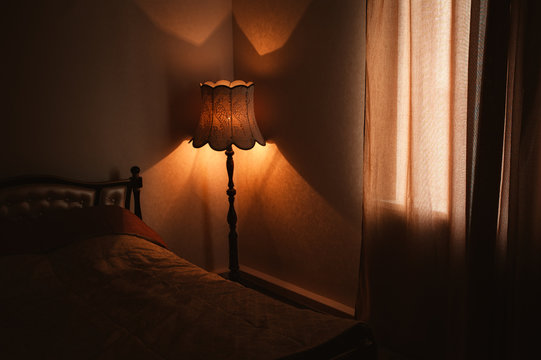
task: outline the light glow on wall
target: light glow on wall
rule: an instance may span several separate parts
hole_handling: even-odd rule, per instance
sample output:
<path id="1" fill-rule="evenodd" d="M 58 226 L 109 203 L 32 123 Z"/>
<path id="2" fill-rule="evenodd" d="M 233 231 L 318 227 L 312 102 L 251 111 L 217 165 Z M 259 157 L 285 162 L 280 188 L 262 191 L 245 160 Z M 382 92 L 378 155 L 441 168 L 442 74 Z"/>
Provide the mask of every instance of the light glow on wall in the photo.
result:
<path id="1" fill-rule="evenodd" d="M 223 240 L 227 224 L 222 217 L 227 211 L 227 199 L 225 193 L 227 185 L 227 175 L 225 167 L 226 156 L 221 152 L 214 151 L 207 146 L 196 150 L 189 141 L 183 141 L 175 150 L 150 168 L 142 173 L 143 178 L 142 201 L 145 212 L 143 216 L 144 221 L 155 229 L 160 229 L 160 235 L 174 252 L 209 270 L 226 267 L 227 261 L 219 256 L 227 253 L 227 244 Z M 175 221 L 171 222 L 172 217 Z"/>
<path id="2" fill-rule="evenodd" d="M 235 0 L 233 13 L 238 25 L 249 40 L 259 55 L 264 55 L 275 51 L 283 46 L 287 41 L 295 29 L 311 1 L 312 0 L 262 0 L 258 1 L 248 0 Z"/>
<path id="3" fill-rule="evenodd" d="M 276 144 L 269 143 L 264 147 L 257 145 L 249 151 L 235 151 L 235 185 L 237 192 L 235 205 L 238 213 L 239 247 L 240 263 L 266 273 L 302 286 L 307 290 L 320 294 L 332 293 L 335 300 L 352 307 L 354 299 L 348 293 L 349 289 L 355 288 L 358 269 L 357 255 L 349 259 L 344 259 L 344 254 L 356 254 L 360 253 L 360 241 L 351 242 L 351 239 L 360 239 L 360 227 L 347 219 L 334 208 L 294 167 L 281 152 Z M 338 279 L 329 272 L 322 269 L 334 268 L 341 275 Z M 332 283 L 332 292 L 321 285 Z"/>
<path id="4" fill-rule="evenodd" d="M 343 260 L 343 253 L 358 254 L 360 243 L 351 243 L 350 238 L 358 238 L 360 229 L 354 226 L 331 206 L 295 169 L 282 154 L 276 144 L 268 143 L 265 147 L 257 144 L 250 150 L 241 150 L 233 146 L 235 167 L 234 180 L 237 192 L 235 206 L 238 216 L 239 252 L 241 268 L 244 264 L 303 285 L 308 290 L 321 294 L 325 293 L 318 281 L 307 284 L 305 280 L 323 267 L 332 266 L 342 268 L 339 273 L 346 274 L 339 279 L 326 279 L 335 286 L 333 298 L 348 306 L 353 306 L 353 300 L 346 291 L 356 285 L 357 263 Z M 218 270 L 227 268 L 227 239 L 228 229 L 226 219 L 228 201 L 226 193 L 227 185 L 226 156 L 223 151 L 214 151 L 207 145 L 196 150 L 189 141 L 184 141 L 166 157 L 143 173 L 142 203 L 145 209 L 144 219 L 151 227 L 162 229 L 160 234 L 174 252 L 196 264 L 210 270 Z M 314 257 L 320 260 L 308 263 L 304 260 Z M 318 280 L 332 274 L 323 272 Z M 173 216 L 176 220 L 173 224 L 169 221 Z"/>
<path id="5" fill-rule="evenodd" d="M 205 42 L 222 22 L 231 14 L 231 2 L 220 0 L 185 0 L 181 1 L 175 0 L 135 0 L 139 6 L 148 16 L 153 23 L 159 28 L 164 31 L 188 42 L 193 45 L 199 46 Z"/>

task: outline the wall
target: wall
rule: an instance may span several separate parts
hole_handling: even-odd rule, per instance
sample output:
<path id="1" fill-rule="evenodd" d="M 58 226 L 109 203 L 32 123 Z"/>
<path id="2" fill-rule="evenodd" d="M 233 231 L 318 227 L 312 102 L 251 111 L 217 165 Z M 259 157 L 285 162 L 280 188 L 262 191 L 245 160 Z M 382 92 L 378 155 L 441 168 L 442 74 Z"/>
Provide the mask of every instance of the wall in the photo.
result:
<path id="1" fill-rule="evenodd" d="M 49 0 L 45 1 L 14 1 L 5 4 L 2 12 L 3 38 L 3 72 L 2 121 L 0 135 L 0 151 L 1 177 L 26 173 L 55 174 L 79 179 L 102 180 L 128 176 L 130 165 L 137 164 L 143 169 L 144 185 L 142 198 L 145 221 L 158 230 L 173 249 L 200 265 L 210 268 L 226 266 L 225 250 L 220 237 L 227 229 L 207 211 L 213 196 L 222 195 L 223 188 L 211 188 L 208 184 L 214 182 L 214 176 L 206 166 L 213 166 L 212 157 L 200 163 L 202 154 L 196 154 L 185 142 L 191 135 L 198 119 L 200 97 L 198 83 L 207 79 L 230 78 L 233 74 L 231 2 L 222 0 L 188 1 L 114 0 Z"/>
<path id="2" fill-rule="evenodd" d="M 270 143 L 268 147 L 236 154 L 239 221 L 239 243 L 241 264 L 353 307 L 356 296 L 361 234 L 362 156 L 362 127 L 364 76 L 364 25 L 365 6 L 363 1 L 303 0 L 292 1 L 280 0 L 233 0 L 235 76 L 241 79 L 254 81 L 256 85 L 255 98 L 257 119 L 262 131 Z"/>
<path id="3" fill-rule="evenodd" d="M 127 177 L 129 167 L 135 163 L 143 169 L 144 185 L 142 197 L 145 222 L 157 230 L 176 253 L 209 270 L 227 267 L 227 213 L 225 155 L 206 148 L 195 150 L 187 143 L 197 122 L 200 103 L 199 81 L 239 78 L 256 82 L 256 113 L 264 136 L 272 142 L 268 146 L 235 153 L 235 168 L 241 268 L 246 266 L 352 307 L 355 299 L 360 242 L 363 70 L 363 31 L 364 1 L 344 0 L 302 0 L 224 0 L 51 0 L 10 2 L 3 12 L 4 59 L 3 76 L 7 92 L 2 98 L 3 112 L 0 136 L 1 177 L 25 173 L 45 173 L 92 180 Z"/>

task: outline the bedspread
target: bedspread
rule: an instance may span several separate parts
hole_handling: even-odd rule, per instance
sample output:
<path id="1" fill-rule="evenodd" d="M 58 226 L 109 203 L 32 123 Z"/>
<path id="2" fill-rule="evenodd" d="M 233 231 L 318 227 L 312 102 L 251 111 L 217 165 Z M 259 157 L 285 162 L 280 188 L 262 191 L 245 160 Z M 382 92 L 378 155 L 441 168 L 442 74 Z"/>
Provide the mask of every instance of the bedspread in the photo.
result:
<path id="1" fill-rule="evenodd" d="M 165 249 L 137 236 L 117 234 L 91 237 L 77 241 L 43 254 L 22 254 L 0 257 L 0 348 L 5 358 L 151 359 L 274 359 L 289 356 L 323 344 L 340 334 L 356 329 L 361 336 L 365 331 L 357 321 L 338 318 L 296 308 L 279 302 L 199 268 Z"/>

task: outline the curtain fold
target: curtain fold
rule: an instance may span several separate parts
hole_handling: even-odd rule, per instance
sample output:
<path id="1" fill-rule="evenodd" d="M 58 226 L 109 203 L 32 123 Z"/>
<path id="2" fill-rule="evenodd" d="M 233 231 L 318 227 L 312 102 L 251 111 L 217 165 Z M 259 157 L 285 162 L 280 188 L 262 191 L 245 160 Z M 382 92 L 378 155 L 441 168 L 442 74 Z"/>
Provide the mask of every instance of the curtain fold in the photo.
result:
<path id="1" fill-rule="evenodd" d="M 469 155 L 468 166 L 471 170 L 468 179 L 468 194 L 466 252 L 467 296 L 465 300 L 467 322 L 464 330 L 466 336 L 466 359 L 497 359 L 501 356 L 499 346 L 501 342 L 501 322 L 497 319 L 502 316 L 502 293 L 503 268 L 498 265 L 498 255 L 496 249 L 498 215 L 501 179 L 502 149 L 505 120 L 507 69 L 509 30 L 509 1 L 472 0 L 472 7 L 477 10 L 472 17 L 471 28 L 474 32 L 470 38 L 470 89 L 468 103 L 468 124 L 471 136 L 466 150 Z"/>
<path id="2" fill-rule="evenodd" d="M 500 349 L 503 358 L 513 359 L 536 357 L 539 353 L 539 346 L 541 315 L 539 308 L 541 301 L 541 51 L 541 3 L 537 1 L 518 0 L 512 3 L 511 35 L 508 68 L 507 101 L 501 195 L 498 229 L 498 239 L 496 247 L 498 269 L 502 276 L 500 297 L 501 317 L 498 326 L 501 330 Z"/>

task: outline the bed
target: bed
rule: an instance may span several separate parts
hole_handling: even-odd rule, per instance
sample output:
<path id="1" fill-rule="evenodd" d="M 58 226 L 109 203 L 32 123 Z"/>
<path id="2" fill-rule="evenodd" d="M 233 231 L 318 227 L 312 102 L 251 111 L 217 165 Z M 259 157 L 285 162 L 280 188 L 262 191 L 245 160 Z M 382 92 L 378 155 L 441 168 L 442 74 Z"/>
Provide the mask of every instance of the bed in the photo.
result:
<path id="1" fill-rule="evenodd" d="M 138 168 L 133 166 L 131 178 L 125 180 L 95 183 L 73 181 L 54 177 L 21 177 L 0 181 L 0 349 L 3 358 L 16 359 L 37 358 L 76 359 L 375 359 L 375 346 L 369 328 L 361 322 L 332 316 L 282 303 L 241 285 L 204 270 L 170 252 L 158 234 L 142 221 L 140 198 L 142 183 Z"/>

